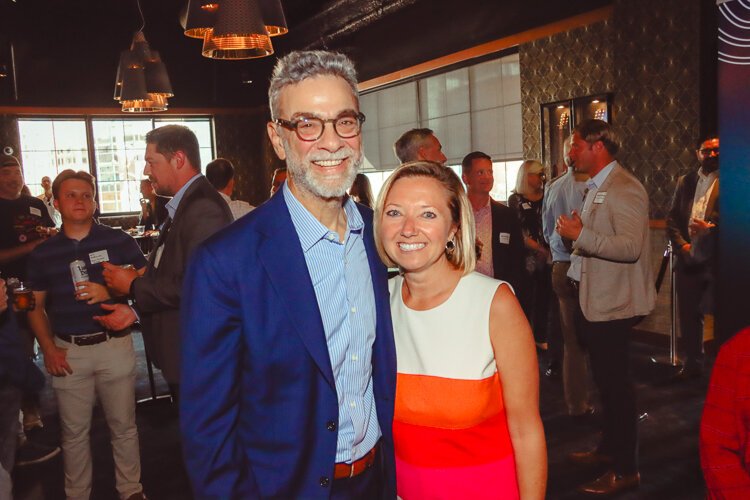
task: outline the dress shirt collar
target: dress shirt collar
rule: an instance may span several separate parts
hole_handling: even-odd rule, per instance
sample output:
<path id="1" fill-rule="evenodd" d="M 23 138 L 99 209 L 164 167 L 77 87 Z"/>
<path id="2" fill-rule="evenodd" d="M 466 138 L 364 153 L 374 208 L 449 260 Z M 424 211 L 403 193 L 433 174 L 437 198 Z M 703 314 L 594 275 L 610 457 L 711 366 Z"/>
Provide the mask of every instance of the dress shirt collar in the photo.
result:
<path id="1" fill-rule="evenodd" d="M 231 197 L 220 191 L 217 191 L 220 195 L 227 203 L 227 204 L 231 203 L 232 200 Z"/>
<path id="2" fill-rule="evenodd" d="M 289 188 L 287 182 L 283 184 L 283 196 L 299 238 L 302 249 L 305 253 L 319 241 L 325 239 L 330 239 L 328 236 L 335 233 L 325 226 L 306 209 L 302 204 L 293 194 Z M 348 238 L 349 234 L 361 234 L 364 226 L 364 222 L 353 200 L 347 196 L 343 204 L 347 219 L 347 234 L 344 241 Z M 338 241 L 338 234 L 335 241 Z"/>
<path id="3" fill-rule="evenodd" d="M 166 205 L 167 210 L 170 218 L 174 219 L 177 209 L 182 198 L 189 187 L 193 183 L 203 174 L 198 173 L 187 181 L 178 191 L 171 199 Z"/>
<path id="4" fill-rule="evenodd" d="M 614 160 L 607 165 L 598 173 L 587 181 L 587 186 L 590 190 L 596 188 L 597 190 L 600 188 L 617 164 L 617 160 Z"/>

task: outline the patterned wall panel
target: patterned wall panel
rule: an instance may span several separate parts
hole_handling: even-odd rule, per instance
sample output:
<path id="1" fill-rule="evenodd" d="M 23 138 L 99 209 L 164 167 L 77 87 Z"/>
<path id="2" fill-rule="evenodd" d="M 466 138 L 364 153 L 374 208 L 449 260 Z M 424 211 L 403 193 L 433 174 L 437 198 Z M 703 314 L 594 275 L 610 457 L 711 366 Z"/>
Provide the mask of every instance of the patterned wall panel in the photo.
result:
<path id="1" fill-rule="evenodd" d="M 528 43 L 520 47 L 521 83 L 523 113 L 524 151 L 527 158 L 541 157 L 540 128 L 540 104 L 547 102 L 606 92 L 614 93 L 613 122 L 622 135 L 623 146 L 619 159 L 643 181 L 651 197 L 651 218 L 665 218 L 677 177 L 697 167 L 692 151 L 698 138 L 700 103 L 698 70 L 699 56 L 698 37 L 700 18 L 699 0 L 665 0 L 661 2 L 646 0 L 615 0 L 612 19 Z"/>
<path id="2" fill-rule="evenodd" d="M 255 206 L 260 204 L 268 199 L 270 190 L 272 175 L 275 168 L 285 165 L 276 157 L 266 133 L 266 124 L 269 118 L 267 108 L 263 107 L 249 113 L 239 114 L 215 115 L 215 122 L 216 148 L 218 156 L 229 159 L 235 167 L 236 174 L 234 197 L 246 201 Z"/>
<path id="3" fill-rule="evenodd" d="M 519 55 L 521 80 L 524 157 L 530 159 L 541 159 L 541 129 L 540 104 L 568 99 L 576 97 L 615 91 L 615 84 L 611 24 L 605 21 L 534 41 L 519 47 Z"/>

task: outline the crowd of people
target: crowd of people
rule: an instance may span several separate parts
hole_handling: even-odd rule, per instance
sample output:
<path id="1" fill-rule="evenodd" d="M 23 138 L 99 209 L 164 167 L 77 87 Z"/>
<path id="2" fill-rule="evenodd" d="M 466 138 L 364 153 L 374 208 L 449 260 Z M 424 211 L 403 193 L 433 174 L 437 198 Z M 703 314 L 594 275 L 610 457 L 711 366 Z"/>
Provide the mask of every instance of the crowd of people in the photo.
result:
<path id="1" fill-rule="evenodd" d="M 582 120 L 565 143 L 566 170 L 548 184 L 542 163 L 525 160 L 507 206 L 490 198 L 494 183 L 492 157 L 478 150 L 463 157 L 460 177 L 447 167 L 440 141 L 429 128 L 410 129 L 395 142 L 394 151 L 401 163 L 374 198 L 367 177 L 359 172 L 363 159 L 357 80 L 352 62 L 344 55 L 323 51 L 293 52 L 277 61 L 270 84 L 268 136 L 276 154 L 287 166 L 274 172 L 270 199 L 256 208 L 232 198 L 236 172 L 230 160 L 218 158 L 201 170 L 198 140 L 186 126 L 166 125 L 147 133 L 140 224 L 160 231 L 147 259 L 130 235 L 96 222 L 96 182 L 88 172 L 63 170 L 40 199 L 23 196 L 21 162 L 5 155 L 0 166 L 2 278 L 19 277 L 34 291 L 29 304 L 14 305 L 0 286 L 0 368 L 0 495 L 10 495 L 20 411 L 44 383 L 30 356 L 31 338 L 39 344 L 59 409 L 66 497 L 89 499 L 92 485 L 90 435 L 92 407 L 99 399 L 110 431 L 117 493 L 125 500 L 144 499 L 135 413 L 135 355 L 130 332 L 136 321 L 141 326 L 147 351 L 167 382 L 179 414 L 184 462 L 196 498 L 544 498 L 547 474 L 546 442 L 539 407 L 538 351 L 556 351 L 545 374 L 561 372 L 568 414 L 581 418 L 594 412 L 592 381 L 601 401 L 602 435 L 597 448 L 571 453 L 572 462 L 608 465 L 607 471 L 579 488 L 584 494 L 607 495 L 639 487 L 636 395 L 629 371 L 630 330 L 654 308 L 656 294 L 651 263 L 648 197 L 642 183 L 616 160 L 621 142 L 608 122 Z M 699 147 L 700 170 L 681 179 L 670 216 L 670 235 L 680 253 L 679 294 L 692 294 L 680 311 L 689 322 L 686 377 L 701 373 L 698 311 L 709 312 L 713 251 L 718 225 L 718 137 Z M 719 451 L 731 442 L 705 447 L 708 486 L 720 491 L 723 474 L 710 457 L 731 460 Z M 738 361 L 723 355 L 720 388 L 733 383 L 728 375 Z M 738 462 L 732 477 L 748 491 L 747 468 Z M 62 220 L 60 232 L 36 229 L 52 227 L 50 204 Z M 721 438 L 716 426 L 706 422 L 701 436 Z M 717 396 L 715 408 L 731 400 Z M 714 409 L 714 420 L 730 418 Z"/>

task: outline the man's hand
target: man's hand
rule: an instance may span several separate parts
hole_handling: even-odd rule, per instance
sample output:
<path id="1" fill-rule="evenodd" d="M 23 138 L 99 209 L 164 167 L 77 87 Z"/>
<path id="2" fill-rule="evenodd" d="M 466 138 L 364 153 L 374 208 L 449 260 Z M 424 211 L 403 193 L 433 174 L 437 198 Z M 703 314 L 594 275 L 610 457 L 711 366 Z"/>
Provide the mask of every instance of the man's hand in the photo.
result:
<path id="1" fill-rule="evenodd" d="M 581 218 L 575 209 L 573 210 L 570 217 L 563 215 L 558 217 L 555 228 L 557 233 L 563 237 L 574 241 L 578 239 L 582 230 L 583 226 Z"/>
<path id="2" fill-rule="evenodd" d="M 106 301 L 111 298 L 109 291 L 106 287 L 100 284 L 88 281 L 85 281 L 76 283 L 75 299 L 79 301 L 85 301 L 90 305 Z"/>
<path id="3" fill-rule="evenodd" d="M 8 306 L 8 301 L 7 290 L 4 279 L 0 279 L 0 313 L 2 313 L 6 310 Z"/>
<path id="4" fill-rule="evenodd" d="M 94 316 L 93 319 L 97 321 L 108 330 L 115 331 L 123 330 L 133 324 L 138 319 L 132 308 L 125 304 L 110 304 L 102 303 L 100 307 L 112 313 L 100 316 Z"/>
<path id="5" fill-rule="evenodd" d="M 65 376 L 74 373 L 66 360 L 67 349 L 59 347 L 54 344 L 50 344 L 43 352 L 45 366 L 49 374 L 53 376 Z"/>
<path id="6" fill-rule="evenodd" d="M 688 226 L 690 235 L 693 238 L 701 237 L 708 233 L 712 228 L 716 227 L 716 225 L 710 222 L 701 219 L 697 219 L 693 218 Z"/>
<path id="7" fill-rule="evenodd" d="M 122 295 L 128 295 L 130 292 L 130 287 L 134 279 L 139 276 L 138 272 L 134 269 L 125 269 L 107 262 L 101 262 L 104 269 L 103 276 L 108 288 L 117 294 Z"/>

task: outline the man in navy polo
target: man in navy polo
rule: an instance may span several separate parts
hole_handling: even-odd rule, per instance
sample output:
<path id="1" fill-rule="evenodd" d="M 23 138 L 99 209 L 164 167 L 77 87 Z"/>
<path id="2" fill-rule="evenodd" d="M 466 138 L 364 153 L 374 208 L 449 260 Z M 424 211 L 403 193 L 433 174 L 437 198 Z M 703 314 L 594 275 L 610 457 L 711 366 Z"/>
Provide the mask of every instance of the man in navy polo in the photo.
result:
<path id="1" fill-rule="evenodd" d="M 52 385 L 57 398 L 61 422 L 66 497 L 70 499 L 88 499 L 91 493 L 92 467 L 89 434 L 93 406 L 98 396 L 105 413 L 110 432 L 114 458 L 117 490 L 121 499 L 144 499 L 140 479 L 139 441 L 135 419 L 135 356 L 129 328 L 119 331 L 106 330 L 98 321 L 112 306 L 113 301 L 102 277 L 102 262 L 109 262 L 115 265 L 131 265 L 142 271 L 146 262 L 136 242 L 125 233 L 94 222 L 93 215 L 96 207 L 94 178 L 86 172 L 66 170 L 58 175 L 52 186 L 55 206 L 62 215 L 63 224 L 61 232 L 36 248 L 30 255 L 27 278 L 34 292 L 37 307 L 29 315 L 29 323 L 42 349 L 46 369 L 53 376 Z M 76 260 L 86 271 L 89 279 L 73 283 L 70 264 Z"/>

